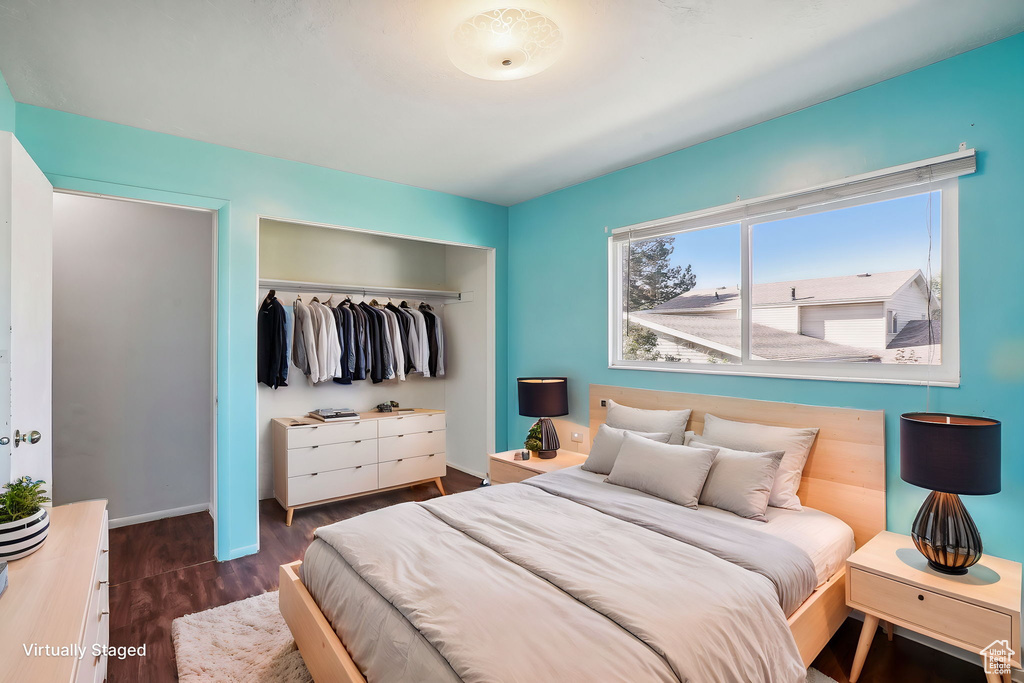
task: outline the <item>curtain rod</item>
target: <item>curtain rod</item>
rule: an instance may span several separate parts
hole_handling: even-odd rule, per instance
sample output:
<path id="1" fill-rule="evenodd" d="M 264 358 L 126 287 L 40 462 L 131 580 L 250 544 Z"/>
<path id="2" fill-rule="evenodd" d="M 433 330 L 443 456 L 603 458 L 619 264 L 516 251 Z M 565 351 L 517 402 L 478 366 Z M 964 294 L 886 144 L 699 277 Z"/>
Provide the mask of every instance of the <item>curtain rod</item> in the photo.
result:
<path id="1" fill-rule="evenodd" d="M 439 299 L 447 303 L 463 302 L 472 300 L 469 292 L 464 293 L 459 291 L 406 288 L 398 288 L 364 285 L 348 285 L 272 279 L 265 279 L 261 278 L 258 285 L 262 289 L 272 289 L 285 292 L 332 293 L 358 294 L 363 296 L 374 295 L 391 298 L 434 299 Z"/>

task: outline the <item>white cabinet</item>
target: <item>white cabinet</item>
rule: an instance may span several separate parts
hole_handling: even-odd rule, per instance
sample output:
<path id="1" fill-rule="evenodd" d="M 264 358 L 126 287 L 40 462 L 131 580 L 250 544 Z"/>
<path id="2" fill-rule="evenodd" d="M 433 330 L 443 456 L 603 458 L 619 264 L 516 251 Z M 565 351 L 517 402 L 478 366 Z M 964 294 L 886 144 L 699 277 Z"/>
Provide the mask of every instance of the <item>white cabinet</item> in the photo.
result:
<path id="1" fill-rule="evenodd" d="M 444 491 L 440 479 L 446 472 L 446 425 L 444 411 L 424 411 L 402 415 L 372 413 L 362 414 L 357 422 L 320 423 L 308 418 L 275 418 L 272 422 L 275 497 L 287 512 L 287 525 L 291 524 L 294 510 L 387 489 L 434 481 L 443 495 Z"/>

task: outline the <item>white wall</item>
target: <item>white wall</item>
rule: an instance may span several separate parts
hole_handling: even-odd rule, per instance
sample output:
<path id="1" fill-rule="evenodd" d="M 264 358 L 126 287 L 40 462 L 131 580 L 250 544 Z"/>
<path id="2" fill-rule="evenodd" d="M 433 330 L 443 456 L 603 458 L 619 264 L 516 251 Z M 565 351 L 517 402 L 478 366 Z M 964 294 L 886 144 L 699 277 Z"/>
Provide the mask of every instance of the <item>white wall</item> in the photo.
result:
<path id="1" fill-rule="evenodd" d="M 474 301 L 440 306 L 431 302 L 444 319 L 448 362 L 444 379 L 411 375 L 406 381 L 388 380 L 374 386 L 370 381 L 355 381 L 349 386 L 330 382 L 311 386 L 299 370 L 290 365 L 289 386 L 276 389 L 258 384 L 260 498 L 273 497 L 273 459 L 270 420 L 276 417 L 300 416 L 315 408 L 346 407 L 365 412 L 384 401 L 395 400 L 405 407 L 444 409 L 448 411 L 448 461 L 456 466 L 482 474 L 486 472 L 487 453 L 493 451 L 494 399 L 494 372 L 486 367 L 487 348 L 494 350 L 493 338 L 487 343 L 488 316 L 493 316 L 486 250 L 263 219 L 260 230 L 260 278 L 474 292 Z M 295 294 L 279 291 L 278 297 L 286 306 L 292 304 Z M 318 294 L 306 293 L 301 295 L 306 303 Z M 260 303 L 268 290 L 260 290 Z M 356 303 L 364 297 L 351 296 Z"/>
<path id="2" fill-rule="evenodd" d="M 107 498 L 111 520 L 208 507 L 210 499 L 213 358 L 213 215 L 206 212 L 58 193 L 54 195 L 53 304 L 53 455 L 55 504 L 94 498 Z"/>
<path id="3" fill-rule="evenodd" d="M 490 277 L 490 260 L 493 254 L 490 250 L 448 246 L 446 252 L 448 288 L 464 292 L 473 292 L 472 301 L 448 305 L 445 310 L 446 347 L 449 360 L 445 382 L 445 408 L 448 412 L 447 429 L 447 459 L 449 464 L 482 477 L 488 470 L 488 453 L 495 452 L 494 433 L 495 398 L 493 306 L 493 284 Z"/>
<path id="4" fill-rule="evenodd" d="M 915 281 L 911 281 L 897 291 L 888 303 L 886 317 L 887 324 L 889 319 L 888 311 L 895 311 L 897 315 L 897 333 L 902 330 L 905 325 L 912 320 L 923 320 L 927 318 L 928 308 L 927 295 Z M 886 328 L 886 342 L 891 341 L 896 335 Z"/>
<path id="5" fill-rule="evenodd" d="M 882 303 L 846 304 L 815 306 L 802 306 L 800 310 L 800 329 L 802 334 L 839 344 L 868 349 L 884 349 L 886 340 L 884 311 Z"/>
<path id="6" fill-rule="evenodd" d="M 793 333 L 800 333 L 800 328 L 798 310 L 797 306 L 786 306 L 784 307 L 759 307 L 753 308 L 751 312 L 752 318 L 752 322 Z"/>

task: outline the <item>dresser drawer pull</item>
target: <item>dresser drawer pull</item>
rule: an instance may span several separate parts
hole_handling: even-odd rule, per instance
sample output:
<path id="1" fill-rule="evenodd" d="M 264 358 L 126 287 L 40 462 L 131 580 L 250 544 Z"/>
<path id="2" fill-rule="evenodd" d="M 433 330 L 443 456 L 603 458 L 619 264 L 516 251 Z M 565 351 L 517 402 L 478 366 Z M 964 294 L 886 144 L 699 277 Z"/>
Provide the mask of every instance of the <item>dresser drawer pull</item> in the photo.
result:
<path id="1" fill-rule="evenodd" d="M 431 457 L 431 458 L 435 456 L 437 454 L 431 454 L 427 456 L 430 457 Z"/>
<path id="2" fill-rule="evenodd" d="M 362 440 L 357 440 L 353 442 L 357 444 L 362 442 Z"/>
<path id="3" fill-rule="evenodd" d="M 319 426 L 312 426 L 312 429 L 315 430 L 319 428 Z"/>
<path id="4" fill-rule="evenodd" d="M 318 449 L 320 446 L 318 445 L 314 445 L 310 448 L 314 449 Z"/>
<path id="5" fill-rule="evenodd" d="M 396 420 L 398 420 L 405 419 L 403 417 L 397 417 Z"/>
<path id="6" fill-rule="evenodd" d="M 400 458 L 395 461 L 397 462 L 401 462 L 405 459 L 402 458 Z"/>
<path id="7" fill-rule="evenodd" d="M 362 466 L 363 465 L 358 465 L 353 469 L 360 469 Z"/>
<path id="8" fill-rule="evenodd" d="M 396 436 L 399 438 L 403 438 L 405 435 L 403 434 L 401 434 Z"/>
<path id="9" fill-rule="evenodd" d="M 430 434 L 435 433 L 432 431 L 434 430 L 431 430 L 426 433 Z"/>
<path id="10" fill-rule="evenodd" d="M 319 473 L 311 473 L 310 476 L 318 476 Z"/>

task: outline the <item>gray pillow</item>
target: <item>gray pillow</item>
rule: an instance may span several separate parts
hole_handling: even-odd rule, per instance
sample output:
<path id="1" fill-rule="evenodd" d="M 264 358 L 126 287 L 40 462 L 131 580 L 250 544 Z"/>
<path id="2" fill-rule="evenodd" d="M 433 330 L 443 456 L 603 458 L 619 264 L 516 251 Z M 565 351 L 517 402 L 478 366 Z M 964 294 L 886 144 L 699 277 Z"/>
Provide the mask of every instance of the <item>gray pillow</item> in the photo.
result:
<path id="1" fill-rule="evenodd" d="M 601 424 L 593 442 L 590 453 L 581 468 L 585 470 L 606 475 L 610 473 L 621 448 L 625 434 L 630 433 L 665 444 L 671 436 L 667 433 L 654 433 L 629 431 L 610 427 L 606 424 Z"/>
<path id="2" fill-rule="evenodd" d="M 784 450 L 760 453 L 718 447 L 716 456 L 712 464 L 699 499 L 699 503 L 732 512 L 737 515 L 754 520 L 768 522 L 765 514 L 776 473 L 784 455 Z M 695 439 L 690 443 L 693 448 L 716 448 Z"/>
<path id="3" fill-rule="evenodd" d="M 668 444 L 683 444 L 684 433 L 691 409 L 675 410 L 650 410 L 634 408 L 618 404 L 611 400 L 607 400 L 607 406 L 606 423 L 611 427 L 633 431 L 652 433 L 662 433 L 666 432 L 671 435 Z"/>
<path id="4" fill-rule="evenodd" d="M 799 488 L 803 469 L 819 429 L 815 428 L 790 428 L 732 421 L 705 414 L 703 434 L 696 439 L 706 444 L 753 452 L 765 452 L 781 450 L 785 453 L 776 475 L 769 501 L 770 506 L 796 510 L 802 509 L 797 492 Z"/>
<path id="5" fill-rule="evenodd" d="M 681 445 L 664 444 L 628 433 L 624 437 L 622 447 L 607 481 L 609 483 L 635 489 L 690 508 L 696 508 L 699 496 L 716 453 L 716 449 L 699 449 Z"/>

